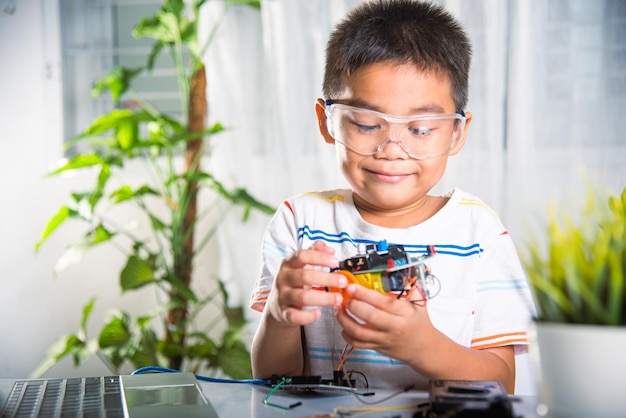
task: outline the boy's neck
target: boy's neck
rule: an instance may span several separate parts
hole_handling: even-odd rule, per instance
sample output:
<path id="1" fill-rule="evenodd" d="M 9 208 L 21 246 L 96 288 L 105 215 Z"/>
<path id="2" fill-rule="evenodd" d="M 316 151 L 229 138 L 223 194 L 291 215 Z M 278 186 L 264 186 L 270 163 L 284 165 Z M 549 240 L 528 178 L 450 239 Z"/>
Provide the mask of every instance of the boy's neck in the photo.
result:
<path id="1" fill-rule="evenodd" d="M 383 209 L 372 206 L 355 194 L 353 194 L 353 198 L 354 204 L 364 221 L 374 225 L 389 228 L 407 228 L 418 225 L 430 218 L 440 210 L 446 204 L 449 199 L 448 197 L 426 195 L 421 199 L 408 206 L 395 210 L 391 210 Z"/>

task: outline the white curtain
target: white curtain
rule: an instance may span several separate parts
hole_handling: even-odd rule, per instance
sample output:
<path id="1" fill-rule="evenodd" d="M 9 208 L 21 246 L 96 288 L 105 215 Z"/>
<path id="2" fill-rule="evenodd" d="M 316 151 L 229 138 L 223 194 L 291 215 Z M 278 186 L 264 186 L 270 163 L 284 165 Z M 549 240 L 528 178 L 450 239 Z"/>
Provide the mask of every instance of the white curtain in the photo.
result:
<path id="1" fill-rule="evenodd" d="M 626 1 L 540 0 L 510 1 L 490 0 L 438 0 L 461 20 L 473 42 L 474 53 L 470 78 L 470 98 L 468 109 L 475 115 L 464 151 L 450 160 L 448 171 L 435 192 L 458 186 L 481 197 L 498 212 L 517 243 L 522 241 L 530 220 L 541 216 L 550 199 L 578 196 L 583 192 L 582 167 L 592 180 L 620 192 L 626 184 L 626 143 L 620 118 L 626 111 Z M 212 166 L 224 181 L 244 187 L 263 200 L 277 206 L 284 198 L 308 190 L 346 186 L 337 169 L 332 147 L 324 143 L 318 133 L 313 107 L 316 98 L 320 96 L 326 39 L 334 24 L 360 0 L 263 0 L 261 12 L 233 6 L 206 56 L 209 73 L 210 120 L 223 122 L 230 130 L 216 138 Z M 236 212 L 220 231 L 220 275 L 238 280 L 232 284 L 232 301 L 246 303 L 258 271 L 261 235 L 269 218 L 255 215 L 250 223 L 241 225 Z M 208 2 L 205 11 L 207 22 L 220 13 L 223 3 Z"/>
<path id="2" fill-rule="evenodd" d="M 620 192 L 626 184 L 626 138 L 624 134 L 622 118 L 626 109 L 626 1 L 620 0 L 586 1 L 580 0 L 520 1 L 511 5 L 510 60 L 507 85 L 508 95 L 508 116 L 506 164 L 507 184 L 504 193 L 504 215 L 520 232 L 529 215 L 537 208 L 543 209 L 550 199 L 558 197 L 560 201 L 578 204 L 584 191 L 583 176 L 588 176 L 596 186 L 606 185 L 615 192 Z"/>

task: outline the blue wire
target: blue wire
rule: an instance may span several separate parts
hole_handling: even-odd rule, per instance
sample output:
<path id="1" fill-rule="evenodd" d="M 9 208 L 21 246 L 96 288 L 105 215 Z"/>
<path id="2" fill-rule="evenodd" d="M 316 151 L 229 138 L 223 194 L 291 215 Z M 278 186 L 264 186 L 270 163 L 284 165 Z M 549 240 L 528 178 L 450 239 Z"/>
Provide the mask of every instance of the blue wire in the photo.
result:
<path id="1" fill-rule="evenodd" d="M 236 379 L 216 378 L 200 375 L 194 375 L 198 380 L 202 381 L 218 383 L 240 383 L 263 384 L 268 385 L 272 382 L 267 379 L 244 379 L 240 380 Z M 179 370 L 166 368 L 162 367 L 154 366 L 148 366 L 137 369 L 130 374 L 133 375 L 153 372 L 164 373 L 175 373 L 182 372 Z"/>

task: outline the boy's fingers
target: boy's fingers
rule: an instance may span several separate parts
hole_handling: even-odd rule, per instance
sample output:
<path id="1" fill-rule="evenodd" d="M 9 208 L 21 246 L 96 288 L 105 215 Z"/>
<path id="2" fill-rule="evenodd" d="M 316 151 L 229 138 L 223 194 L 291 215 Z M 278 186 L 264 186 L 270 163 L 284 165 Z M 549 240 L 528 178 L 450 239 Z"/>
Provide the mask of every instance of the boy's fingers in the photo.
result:
<path id="1" fill-rule="evenodd" d="M 373 343 L 381 338 L 381 330 L 378 329 L 366 323 L 362 323 L 358 321 L 345 311 L 341 309 L 337 311 L 337 319 L 343 330 L 342 335 L 347 342 L 360 348 L 374 348 Z M 367 347 L 366 344 L 372 344 L 371 347 Z"/>
<path id="2" fill-rule="evenodd" d="M 332 255 L 332 252 L 320 251 L 312 248 L 310 249 L 297 251 L 283 261 L 284 264 L 292 268 L 300 268 L 308 266 L 318 266 L 330 268 L 334 268 L 338 266 L 339 262 L 337 258 Z"/>
<path id="3" fill-rule="evenodd" d="M 288 309 L 288 307 L 309 307 L 332 306 L 337 306 L 341 305 L 343 298 L 341 294 L 336 292 L 327 292 L 324 290 L 304 290 L 300 289 L 286 292 L 281 299 L 281 304 Z"/>
<path id="4" fill-rule="evenodd" d="M 336 288 L 343 288 L 347 286 L 347 278 L 343 275 L 316 270 L 308 269 L 302 269 L 295 271 L 290 271 L 286 272 L 283 280 L 280 280 L 288 286 L 294 288 Z"/>
<path id="5" fill-rule="evenodd" d="M 354 302 L 365 302 L 366 308 L 361 309 L 358 303 L 353 307 L 355 313 L 362 311 L 366 313 L 373 308 L 380 310 L 393 315 L 401 315 L 403 308 L 406 307 L 404 303 L 397 303 L 404 301 L 399 301 L 395 298 L 364 287 L 356 284 L 351 284 L 346 287 L 346 291 L 353 297 L 349 298 L 355 301 Z"/>
<path id="6" fill-rule="evenodd" d="M 284 317 L 287 322 L 292 325 L 308 325 L 314 322 L 321 317 L 321 313 L 319 309 L 313 309 L 305 310 L 293 308 L 289 308 L 284 311 Z"/>
<path id="7" fill-rule="evenodd" d="M 347 286 L 346 291 L 351 294 L 353 298 L 361 300 L 370 304 L 376 307 L 381 308 L 388 305 L 390 297 L 374 290 L 368 289 L 363 286 L 355 284 L 351 284 Z"/>
<path id="8" fill-rule="evenodd" d="M 311 247 L 311 249 L 318 251 L 324 252 L 328 254 L 334 254 L 335 250 L 331 247 L 327 246 L 323 241 L 315 241 Z"/>

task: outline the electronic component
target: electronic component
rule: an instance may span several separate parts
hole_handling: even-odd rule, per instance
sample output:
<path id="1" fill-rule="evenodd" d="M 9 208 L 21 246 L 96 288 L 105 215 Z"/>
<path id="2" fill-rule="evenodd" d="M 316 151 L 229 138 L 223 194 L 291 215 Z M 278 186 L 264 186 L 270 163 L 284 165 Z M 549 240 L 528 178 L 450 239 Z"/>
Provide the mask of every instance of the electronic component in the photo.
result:
<path id="1" fill-rule="evenodd" d="M 501 418 L 513 417 L 513 412 L 511 402 L 502 384 L 498 381 L 470 380 L 430 380 L 429 396 L 431 412 L 438 416 L 467 418 L 474 417 L 488 418 L 495 417 Z"/>
<path id="2" fill-rule="evenodd" d="M 402 245 L 389 245 L 384 241 L 379 241 L 376 245 L 372 244 L 367 245 L 354 257 L 341 261 L 338 268 L 334 269 L 333 272 L 346 276 L 348 283 L 356 283 L 384 294 L 394 294 L 400 297 L 407 294 L 415 285 L 420 290 L 422 300 L 432 299 L 439 291 L 440 285 L 438 280 L 431 272 L 424 262 L 425 259 L 435 254 L 434 245 L 427 246 L 427 253 L 416 258 L 410 257 Z M 334 288 L 329 288 L 326 290 L 342 293 L 344 297 L 344 304 L 351 295 L 342 289 Z"/>
<path id="3" fill-rule="evenodd" d="M 354 387 L 356 381 L 352 380 L 346 380 L 341 372 L 335 370 L 333 379 L 322 379 L 320 375 L 286 376 L 273 375 L 270 379 L 270 386 L 274 387 L 279 386 L 283 389 L 306 391 L 314 390 L 322 388 L 337 387 L 337 388 Z"/>

